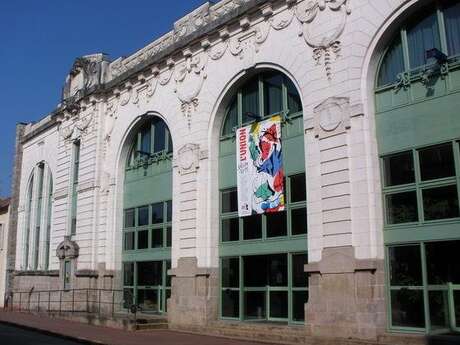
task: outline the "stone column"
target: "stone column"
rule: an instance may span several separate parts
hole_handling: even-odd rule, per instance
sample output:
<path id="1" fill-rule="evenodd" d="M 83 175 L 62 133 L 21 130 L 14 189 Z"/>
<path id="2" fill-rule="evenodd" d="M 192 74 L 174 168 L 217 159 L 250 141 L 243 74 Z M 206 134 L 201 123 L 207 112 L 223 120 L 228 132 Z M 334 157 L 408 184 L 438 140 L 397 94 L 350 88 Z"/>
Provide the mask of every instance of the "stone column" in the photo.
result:
<path id="1" fill-rule="evenodd" d="M 172 278 L 172 292 L 168 304 L 168 316 L 170 327 L 185 329 L 196 329 L 207 324 L 211 320 L 216 320 L 218 311 L 218 268 L 199 267 L 198 253 L 203 248 L 200 246 L 198 233 L 200 229 L 198 227 L 199 216 L 197 212 L 200 197 L 199 192 L 198 175 L 201 161 L 207 158 L 207 153 L 200 150 L 200 145 L 189 143 L 181 147 L 178 151 L 178 157 L 175 161 L 174 167 L 178 173 L 175 184 L 177 188 L 173 200 L 175 206 L 174 217 L 178 220 L 174 222 L 172 255 L 173 267 L 168 273 Z M 173 263 L 177 257 L 177 266 Z"/>
<path id="2" fill-rule="evenodd" d="M 349 99 L 344 97 L 330 97 L 314 108 L 313 116 L 306 120 L 307 161 L 310 168 L 307 171 L 309 220 L 309 264 L 304 267 L 309 276 L 309 300 L 305 307 L 306 323 L 307 331 L 311 336 L 368 339 L 376 339 L 385 329 L 384 263 L 370 248 L 377 245 L 369 240 L 371 232 L 369 209 L 375 207 L 360 195 L 370 193 L 367 189 L 369 176 L 366 160 L 368 153 L 363 147 L 369 143 L 365 142 L 362 130 L 362 112 L 356 111 L 349 103 Z"/>
<path id="3" fill-rule="evenodd" d="M 203 326 L 207 325 L 211 320 L 216 320 L 218 311 L 218 269 L 212 268 L 202 268 L 198 267 L 196 258 L 179 258 L 177 268 L 172 269 L 169 273 L 172 277 L 172 295 L 168 302 L 168 320 L 171 328 L 198 330 Z"/>
<path id="4" fill-rule="evenodd" d="M 23 152 L 22 139 L 26 124 L 21 123 L 16 126 L 16 131 L 15 152 L 13 169 L 12 180 L 12 185 L 10 207 L 10 214 L 8 234 L 7 245 L 7 259 L 6 286 L 5 295 L 9 296 L 13 290 L 13 281 L 16 262 L 16 250 L 17 236 L 18 216 L 18 212 L 20 192 L 20 185 L 22 169 L 22 162 Z"/>
<path id="5" fill-rule="evenodd" d="M 305 271 L 309 273 L 309 300 L 305 309 L 307 331 L 311 336 L 369 339 L 376 339 L 378 335 L 383 333 L 385 328 L 384 266 L 383 260 L 359 260 L 355 258 L 354 248 L 350 246 L 345 247 L 325 248 L 322 253 L 322 260 L 316 263 L 312 263 L 305 266 Z"/>

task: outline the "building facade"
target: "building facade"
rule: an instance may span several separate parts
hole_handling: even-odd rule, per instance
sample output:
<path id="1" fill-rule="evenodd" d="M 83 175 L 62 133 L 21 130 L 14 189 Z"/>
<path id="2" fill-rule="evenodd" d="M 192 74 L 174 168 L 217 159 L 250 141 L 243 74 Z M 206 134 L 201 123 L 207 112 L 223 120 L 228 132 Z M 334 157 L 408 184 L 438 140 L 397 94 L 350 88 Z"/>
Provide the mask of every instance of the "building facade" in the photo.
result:
<path id="1" fill-rule="evenodd" d="M 0 308 L 3 308 L 4 304 L 4 299 L 6 287 L 7 265 L 7 249 L 8 231 L 9 223 L 10 209 L 9 205 L 10 203 L 10 199 L 0 199 L 0 296 L 3 296 L 0 299 Z"/>
<path id="2" fill-rule="evenodd" d="M 166 314 L 171 328 L 205 332 L 232 324 L 233 330 L 260 329 L 271 340 L 281 332 L 301 337 L 366 339 L 381 343 L 393 335 L 392 344 L 423 339 L 422 335 L 460 329 L 460 270 L 455 258 L 460 248 L 460 137 L 459 98 L 460 84 L 460 1 L 405 0 L 329 0 L 301 1 L 223 0 L 215 4 L 206 3 L 175 23 L 173 30 L 132 55 L 112 61 L 102 53 L 77 58 L 66 80 L 60 105 L 40 122 L 18 126 L 13 203 L 15 245 L 10 252 L 14 268 L 9 286 L 11 291 L 93 288 L 123 290 L 124 300 L 139 306 L 143 312 Z M 238 217 L 236 131 L 243 126 L 257 124 L 274 116 L 280 116 L 284 167 L 285 211 L 247 217 Z M 265 330 L 267 322 L 274 326 Z"/>

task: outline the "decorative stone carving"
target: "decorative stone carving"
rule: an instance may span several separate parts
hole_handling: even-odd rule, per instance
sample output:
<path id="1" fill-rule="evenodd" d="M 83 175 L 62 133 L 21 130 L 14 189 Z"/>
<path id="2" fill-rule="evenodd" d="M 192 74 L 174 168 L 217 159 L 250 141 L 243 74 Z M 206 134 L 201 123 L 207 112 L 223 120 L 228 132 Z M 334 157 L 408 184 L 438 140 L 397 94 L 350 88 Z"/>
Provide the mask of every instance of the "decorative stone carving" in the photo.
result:
<path id="1" fill-rule="evenodd" d="M 314 108 L 314 117 L 310 127 L 310 129 L 315 129 L 315 137 L 325 137 L 339 133 L 344 131 L 350 127 L 350 109 L 349 98 L 337 97 L 330 97 Z"/>
<path id="2" fill-rule="evenodd" d="M 82 92 L 100 83 L 104 63 L 107 64 L 106 57 L 102 54 L 94 54 L 80 57 L 76 59 L 66 79 L 65 85 L 63 90 L 62 99 L 77 98 L 81 96 Z"/>
<path id="3" fill-rule="evenodd" d="M 201 6 L 189 14 L 177 21 L 174 25 L 174 41 L 178 40 L 185 36 L 186 36 L 202 27 L 210 22 L 209 11 L 209 3 L 206 3 Z"/>
<path id="4" fill-rule="evenodd" d="M 351 12 L 348 0 L 313 0 L 311 1 L 305 1 L 301 2 L 296 5 L 296 16 L 302 25 L 302 31 L 300 35 L 304 38 L 307 44 L 313 48 L 313 59 L 319 64 L 323 61 L 328 79 L 332 79 L 332 58 L 339 56 L 341 49 L 341 43 L 339 39 L 345 28 L 347 17 Z M 319 28 L 319 30 L 324 30 L 323 24 L 315 24 L 315 19 L 323 12 L 328 9 L 339 16 L 338 20 L 329 20 L 330 23 L 339 23 L 329 30 L 330 34 L 319 35 L 315 34 L 313 28 Z"/>
<path id="5" fill-rule="evenodd" d="M 199 162 L 200 156 L 199 158 L 200 150 L 199 152 L 200 147 L 198 144 L 188 143 L 181 147 L 178 152 L 178 159 L 177 164 L 179 168 L 179 173 L 182 175 L 188 174 L 196 171 L 199 167 Z"/>
<path id="6" fill-rule="evenodd" d="M 78 257 L 79 255 L 79 248 L 78 244 L 70 239 L 70 236 L 64 236 L 64 241 L 59 244 L 56 251 L 56 255 L 60 260 L 69 259 L 74 259 Z"/>
<path id="7" fill-rule="evenodd" d="M 207 76 L 205 69 L 207 62 L 207 55 L 203 54 L 202 55 L 193 57 L 187 56 L 185 62 L 178 66 L 175 77 L 176 86 L 175 91 L 181 103 L 181 110 L 186 118 L 189 129 L 191 128 L 191 118 L 192 114 L 197 108 L 199 104 L 198 96 L 203 86 L 203 84 Z"/>
<path id="8" fill-rule="evenodd" d="M 91 113 L 83 117 L 82 114 L 76 115 L 68 115 L 70 114 L 65 115 L 61 122 L 59 126 L 59 133 L 66 143 L 80 139 L 89 132 L 90 124 L 92 123 L 94 115 L 95 114 Z M 65 127 L 64 124 L 65 122 L 67 122 Z"/>

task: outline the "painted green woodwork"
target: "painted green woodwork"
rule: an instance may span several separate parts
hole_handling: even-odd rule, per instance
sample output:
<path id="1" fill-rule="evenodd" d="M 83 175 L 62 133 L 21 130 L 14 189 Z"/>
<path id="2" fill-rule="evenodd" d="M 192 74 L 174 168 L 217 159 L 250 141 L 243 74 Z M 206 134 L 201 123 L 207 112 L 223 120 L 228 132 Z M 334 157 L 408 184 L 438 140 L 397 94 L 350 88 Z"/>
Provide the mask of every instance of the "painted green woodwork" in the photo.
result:
<path id="1" fill-rule="evenodd" d="M 135 304 L 140 306 L 142 311 L 161 313 L 166 312 L 166 301 L 171 292 L 170 280 L 167 276 L 167 269 L 170 268 L 172 229 L 172 143 L 167 126 L 161 119 L 154 117 L 144 124 L 134 138 L 129 156 L 126 163 L 124 189 L 123 251 L 122 255 L 124 266 L 124 288 L 126 300 L 133 300 Z M 157 272 L 153 274 L 154 284 L 145 285 L 144 282 L 138 282 L 138 265 L 161 265 L 161 273 Z M 132 282 L 126 283 L 126 269 L 131 264 L 134 270 Z"/>
<path id="2" fill-rule="evenodd" d="M 303 129 L 303 117 L 300 97 L 291 81 L 285 76 L 277 72 L 263 72 L 250 79 L 238 89 L 228 107 L 222 128 L 219 151 L 219 171 L 220 207 L 221 211 L 220 222 L 219 254 L 221 259 L 220 290 L 220 315 L 222 319 L 236 319 L 242 321 L 248 320 L 255 321 L 254 317 L 246 313 L 252 306 L 247 304 L 246 294 L 253 294 L 251 301 L 257 300 L 264 305 L 260 311 L 264 317 L 255 317 L 261 321 L 266 320 L 293 323 L 304 323 L 303 305 L 308 297 L 308 284 L 306 276 L 301 287 L 293 284 L 292 259 L 297 253 L 306 254 L 307 250 L 306 215 L 306 198 L 305 193 L 299 197 L 290 192 L 293 179 L 297 178 L 296 190 L 305 190 L 305 171 Z M 274 221 L 266 215 L 238 218 L 238 213 L 234 206 L 237 182 L 236 173 L 236 154 L 235 129 L 261 119 L 269 117 L 280 112 L 284 119 L 282 126 L 283 156 L 286 179 L 286 193 L 287 199 L 285 215 L 283 229 L 278 235 L 279 229 L 273 227 Z M 243 262 L 256 257 L 271 257 L 285 254 L 288 262 L 286 269 L 287 282 L 282 286 L 267 286 L 253 287 L 245 286 Z M 228 269 L 223 267 L 222 262 L 234 258 L 239 262 L 239 285 L 235 287 L 223 286 L 223 279 L 227 279 Z M 304 228 L 299 231 L 298 226 L 294 227 L 294 217 L 295 212 L 300 213 L 295 219 L 302 219 Z M 228 308 L 233 305 L 233 316 L 228 318 Z M 284 310 L 280 312 L 280 301 L 284 301 Z M 223 238 L 223 223 L 227 229 Z M 224 298 L 226 312 L 222 311 Z M 270 237 L 270 231 L 274 231 L 274 237 Z M 276 304 L 278 314 L 273 310 Z M 226 197 L 225 206 L 222 198 Z"/>
<path id="3" fill-rule="evenodd" d="M 460 151 L 459 147 L 460 131 L 460 62 L 453 49 L 460 43 L 460 37 L 450 35 L 445 22 L 445 9 L 441 6 L 420 13 L 403 26 L 382 60 L 375 87 L 376 127 L 379 154 L 381 158 L 381 169 L 384 212 L 384 239 L 386 247 L 388 321 L 389 329 L 398 331 L 431 333 L 455 328 L 455 308 L 459 308 L 458 302 L 454 302 L 454 295 L 459 287 L 448 282 L 437 286 L 430 285 L 427 280 L 427 271 L 432 263 L 427 259 L 425 251 L 427 243 L 438 241 L 442 243 L 452 243 L 460 238 L 460 214 L 458 202 L 460 198 Z M 420 261 L 415 265 L 420 271 L 420 279 L 403 287 L 391 282 L 390 250 L 395 247 L 412 245 L 420 249 Z M 448 62 L 440 64 L 429 60 L 426 65 L 417 65 L 424 60 L 424 51 L 433 47 L 427 45 L 434 45 L 448 56 Z M 434 148 L 446 143 L 451 159 L 449 165 L 442 161 L 442 153 Z M 422 165 L 422 153 L 430 150 L 438 152 L 429 165 Z M 440 328 L 434 316 L 435 310 L 439 315 L 446 314 L 446 325 Z M 391 177 L 391 172 L 385 164 L 394 159 L 396 175 Z M 445 298 L 445 303 L 436 311 L 433 299 Z M 417 33 L 418 37 L 416 42 L 414 31 L 419 27 L 425 27 Z M 434 172 L 434 177 L 423 176 Z"/>

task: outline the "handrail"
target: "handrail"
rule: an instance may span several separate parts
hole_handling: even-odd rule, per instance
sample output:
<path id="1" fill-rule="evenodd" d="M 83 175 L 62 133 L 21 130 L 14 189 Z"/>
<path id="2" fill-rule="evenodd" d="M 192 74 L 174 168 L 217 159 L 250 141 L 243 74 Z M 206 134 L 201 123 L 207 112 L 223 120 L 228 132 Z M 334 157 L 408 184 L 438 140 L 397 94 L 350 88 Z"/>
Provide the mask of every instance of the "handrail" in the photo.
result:
<path id="1" fill-rule="evenodd" d="M 33 312 L 60 313 L 64 312 L 69 313 L 80 313 L 112 315 L 116 313 L 127 313 L 132 308 L 133 302 L 133 297 L 132 292 L 128 290 L 112 289 L 82 288 L 78 289 L 46 290 L 13 291 L 8 295 L 6 309 Z"/>

